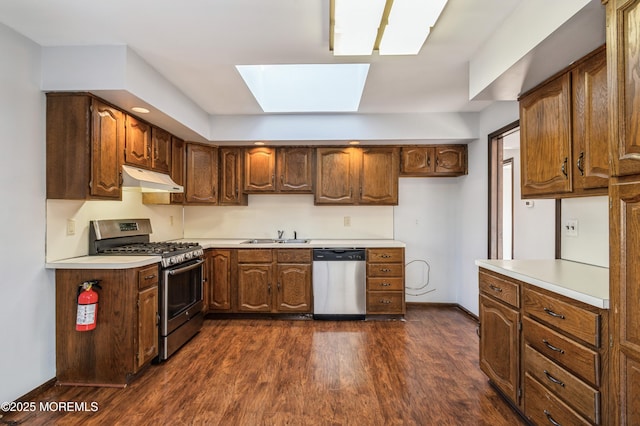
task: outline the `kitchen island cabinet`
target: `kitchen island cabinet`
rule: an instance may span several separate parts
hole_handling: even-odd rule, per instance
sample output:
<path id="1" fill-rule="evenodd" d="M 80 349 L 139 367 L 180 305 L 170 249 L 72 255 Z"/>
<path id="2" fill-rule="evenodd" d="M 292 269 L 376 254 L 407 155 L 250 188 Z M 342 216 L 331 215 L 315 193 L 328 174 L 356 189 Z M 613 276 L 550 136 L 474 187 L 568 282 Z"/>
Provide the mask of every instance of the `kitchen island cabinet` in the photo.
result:
<path id="1" fill-rule="evenodd" d="M 143 267 L 124 269 L 56 269 L 56 376 L 59 384 L 74 385 L 119 386 L 124 387 L 158 355 L 158 287 L 159 271 L 157 263 Z M 97 290 L 99 296 L 96 328 L 90 331 L 80 332 L 75 330 L 78 285 L 90 280 L 98 280 L 101 288 Z"/>
<path id="2" fill-rule="evenodd" d="M 47 160 L 46 164 L 47 176 L 47 199 L 121 199 L 121 168 L 125 143 L 125 116 L 121 111 L 88 94 L 50 93 L 47 96 L 46 150 Z"/>

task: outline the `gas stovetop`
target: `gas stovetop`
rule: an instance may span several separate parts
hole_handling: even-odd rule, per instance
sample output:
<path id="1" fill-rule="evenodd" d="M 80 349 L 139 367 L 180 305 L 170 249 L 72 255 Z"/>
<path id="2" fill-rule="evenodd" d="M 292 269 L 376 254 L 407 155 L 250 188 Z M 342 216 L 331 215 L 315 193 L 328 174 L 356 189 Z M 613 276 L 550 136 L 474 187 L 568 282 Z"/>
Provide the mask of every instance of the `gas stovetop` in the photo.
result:
<path id="1" fill-rule="evenodd" d="M 164 268 L 186 262 L 200 257 L 204 254 L 202 246 L 194 242 L 177 242 L 173 241 L 163 242 L 149 242 L 149 236 L 152 232 L 149 219 L 128 219 L 124 220 L 106 220 L 90 221 L 90 246 L 89 253 L 93 255 L 154 255 L 162 257 L 161 262 Z"/>

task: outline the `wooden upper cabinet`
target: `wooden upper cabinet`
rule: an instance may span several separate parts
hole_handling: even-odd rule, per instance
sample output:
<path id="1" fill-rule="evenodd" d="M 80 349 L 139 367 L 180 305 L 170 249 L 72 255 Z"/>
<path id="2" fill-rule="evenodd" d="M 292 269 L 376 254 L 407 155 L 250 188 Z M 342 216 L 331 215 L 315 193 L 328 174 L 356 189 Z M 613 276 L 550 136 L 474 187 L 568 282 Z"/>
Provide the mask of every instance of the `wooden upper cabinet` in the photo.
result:
<path id="1" fill-rule="evenodd" d="M 385 205 L 398 205 L 398 199 L 399 156 L 399 148 L 379 148 L 365 148 L 361 150 L 361 157 L 360 164 L 358 203 L 362 204 Z"/>
<path id="2" fill-rule="evenodd" d="M 312 193 L 313 187 L 314 149 L 305 147 L 281 147 L 277 149 L 277 159 L 276 163 L 277 175 L 277 188 L 279 192 Z"/>
<path id="3" fill-rule="evenodd" d="M 458 176 L 467 174 L 467 145 L 427 145 L 425 146 L 403 146 L 401 149 L 401 165 L 400 176 L 414 176 L 419 177 Z"/>
<path id="4" fill-rule="evenodd" d="M 522 198 L 535 198 L 543 195 L 568 193 L 572 191 L 571 142 L 571 84 L 570 73 L 565 73 L 528 93 L 520 99 L 521 175 Z"/>
<path id="5" fill-rule="evenodd" d="M 248 205 L 248 198 L 243 189 L 243 170 L 244 150 L 241 148 L 233 148 L 221 147 L 219 150 L 219 205 Z"/>
<path id="6" fill-rule="evenodd" d="M 172 137 L 171 157 L 170 168 L 170 176 L 174 182 L 184 187 L 185 181 L 186 145 L 184 141 L 176 137 Z M 170 198 L 171 204 L 180 204 L 184 203 L 184 193 L 172 193 Z"/>
<path id="7" fill-rule="evenodd" d="M 612 141 L 610 150 L 612 162 L 612 175 L 619 176 L 640 174 L 640 80 L 638 76 L 640 72 L 640 44 L 638 40 L 638 28 L 640 24 L 640 0 L 610 0 L 607 4 L 607 46 L 609 71 L 608 76 L 610 90 L 609 94 L 613 108 L 611 112 L 612 128 Z"/>
<path id="8" fill-rule="evenodd" d="M 187 143 L 186 154 L 186 170 L 185 201 L 188 203 L 205 204 L 214 205 L 218 203 L 217 193 L 218 175 L 218 151 L 216 147 L 192 143 Z"/>
<path id="9" fill-rule="evenodd" d="M 607 68 L 606 53 L 603 47 L 593 56 L 578 65 L 572 72 L 573 100 L 573 175 L 574 193 L 583 190 L 590 193 L 595 192 L 589 190 L 601 189 L 598 193 L 606 194 L 609 182 L 609 115 L 607 81 Z"/>
<path id="10" fill-rule="evenodd" d="M 151 125 L 139 120 L 134 117 L 126 115 L 126 131 L 125 154 L 125 163 L 138 166 L 145 168 L 151 168 L 152 162 L 152 155 L 151 150 L 152 142 Z"/>
<path id="11" fill-rule="evenodd" d="M 120 179 L 125 135 L 125 118 L 122 112 L 87 94 L 55 94 L 47 94 L 46 137 L 46 145 L 47 199 L 121 199 Z"/>
<path id="12" fill-rule="evenodd" d="M 246 149 L 245 153 L 244 172 L 244 190 L 247 192 L 272 192 L 276 190 L 276 149 L 267 147 L 254 148 Z"/>
<path id="13" fill-rule="evenodd" d="M 156 127 L 152 127 L 151 168 L 155 171 L 163 173 L 170 173 L 172 141 L 172 135 L 168 132 L 162 129 Z"/>
<path id="14" fill-rule="evenodd" d="M 355 204 L 357 200 L 358 184 L 358 166 L 359 150 L 355 148 L 332 147 L 330 148 L 318 148 L 316 151 L 316 174 L 315 197 L 315 204 Z"/>
<path id="15" fill-rule="evenodd" d="M 435 167 L 434 171 L 436 176 L 458 176 L 467 174 L 467 145 L 434 146 L 435 158 Z"/>

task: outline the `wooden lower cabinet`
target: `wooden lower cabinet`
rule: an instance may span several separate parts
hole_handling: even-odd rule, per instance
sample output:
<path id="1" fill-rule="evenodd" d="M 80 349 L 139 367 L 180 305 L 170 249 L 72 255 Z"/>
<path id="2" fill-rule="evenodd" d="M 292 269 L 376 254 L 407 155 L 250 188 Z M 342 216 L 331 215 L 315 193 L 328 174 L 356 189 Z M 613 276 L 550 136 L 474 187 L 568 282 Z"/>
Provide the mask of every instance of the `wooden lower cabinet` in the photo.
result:
<path id="1" fill-rule="evenodd" d="M 406 310 L 405 305 L 404 278 L 404 248 L 372 248 L 367 250 L 367 270 L 366 274 L 367 286 L 367 295 L 366 293 L 367 304 L 366 311 L 367 315 L 374 314 L 404 315 Z"/>
<path id="2" fill-rule="evenodd" d="M 59 384 L 107 386 L 126 386 L 158 353 L 158 265 L 154 264 L 146 267 L 114 270 L 100 269 L 56 269 L 56 376 Z M 99 297 L 96 329 L 90 331 L 80 332 L 75 330 L 78 288 L 84 281 L 99 280 L 99 284 L 102 288 L 97 290 Z"/>
<path id="3" fill-rule="evenodd" d="M 237 275 L 237 303 L 236 312 L 281 313 L 311 313 L 312 308 L 311 265 L 311 249 L 238 249 L 237 254 L 237 263 L 236 267 Z"/>
<path id="4" fill-rule="evenodd" d="M 232 309 L 232 250 L 216 249 L 212 249 L 205 252 L 205 274 L 206 304 L 209 311 L 216 312 L 230 312 Z"/>

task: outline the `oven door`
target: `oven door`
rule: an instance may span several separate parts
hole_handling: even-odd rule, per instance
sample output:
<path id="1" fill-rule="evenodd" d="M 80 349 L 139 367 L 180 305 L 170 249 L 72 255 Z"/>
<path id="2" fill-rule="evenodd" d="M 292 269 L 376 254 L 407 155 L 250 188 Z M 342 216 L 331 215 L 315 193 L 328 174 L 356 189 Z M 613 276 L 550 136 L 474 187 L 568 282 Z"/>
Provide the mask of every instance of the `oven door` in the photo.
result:
<path id="1" fill-rule="evenodd" d="M 203 308 L 203 266 L 204 260 L 200 259 L 196 259 L 187 263 L 168 268 L 164 270 L 161 290 L 160 314 L 161 322 L 160 332 L 162 336 L 167 336 L 173 331 L 192 318 L 201 312 Z"/>

